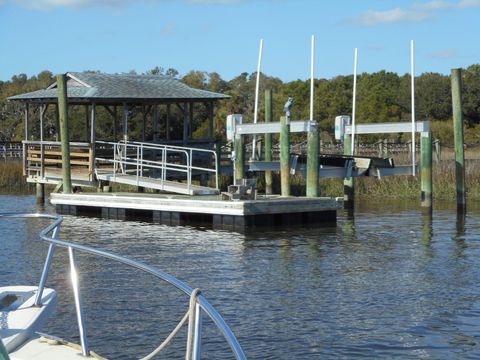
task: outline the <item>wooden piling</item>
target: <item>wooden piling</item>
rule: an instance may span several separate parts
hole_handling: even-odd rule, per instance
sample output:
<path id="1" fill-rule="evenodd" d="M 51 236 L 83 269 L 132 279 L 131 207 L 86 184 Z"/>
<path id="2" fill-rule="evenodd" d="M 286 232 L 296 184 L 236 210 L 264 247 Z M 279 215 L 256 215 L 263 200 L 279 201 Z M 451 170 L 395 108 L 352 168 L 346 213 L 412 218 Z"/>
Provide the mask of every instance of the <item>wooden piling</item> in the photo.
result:
<path id="1" fill-rule="evenodd" d="M 353 176 L 350 175 L 352 174 L 348 174 L 344 179 L 344 208 L 348 209 L 354 207 L 354 190 L 355 184 Z M 351 138 L 351 135 L 344 135 L 344 155 L 348 156 L 352 155 Z"/>
<path id="2" fill-rule="evenodd" d="M 265 92 L 265 122 L 271 122 L 273 118 L 272 90 L 268 88 Z M 265 136 L 265 161 L 268 162 L 272 161 L 272 134 L 268 132 Z M 273 194 L 273 180 L 272 171 L 265 171 L 265 194 Z"/>
<path id="3" fill-rule="evenodd" d="M 235 156 L 235 161 L 234 159 L 235 164 L 234 183 L 237 184 L 237 180 L 243 179 L 245 177 L 244 160 L 244 154 L 243 137 L 240 135 L 236 135 L 235 138 L 234 146 Z"/>
<path id="4" fill-rule="evenodd" d="M 451 76 L 453 120 L 454 132 L 455 153 L 456 175 L 457 208 L 459 210 L 464 210 L 466 206 L 465 187 L 465 171 L 464 148 L 463 114 L 462 109 L 462 69 L 451 69 Z"/>
<path id="5" fill-rule="evenodd" d="M 318 197 L 319 195 L 318 187 L 319 173 L 319 142 L 318 125 L 315 121 L 311 121 L 309 130 L 307 136 L 307 160 L 306 193 L 306 197 Z"/>
<path id="6" fill-rule="evenodd" d="M 287 116 L 283 116 L 281 119 L 280 146 L 280 164 L 281 186 L 281 195 L 286 197 L 290 195 L 290 124 L 289 120 Z"/>
<path id="7" fill-rule="evenodd" d="M 68 114 L 67 91 L 66 77 L 65 74 L 57 75 L 58 99 L 58 104 L 60 124 L 62 159 L 63 192 L 68 194 L 72 193 L 72 191 L 70 161 L 69 134 Z"/>
<path id="8" fill-rule="evenodd" d="M 36 202 L 39 204 L 43 204 L 45 199 L 45 187 L 43 183 L 36 183 Z"/>
<path id="9" fill-rule="evenodd" d="M 426 132 L 422 132 L 421 137 L 421 168 L 420 172 L 421 180 L 421 207 L 432 207 L 432 196 L 433 190 L 432 183 L 432 136 L 430 131 Z"/>

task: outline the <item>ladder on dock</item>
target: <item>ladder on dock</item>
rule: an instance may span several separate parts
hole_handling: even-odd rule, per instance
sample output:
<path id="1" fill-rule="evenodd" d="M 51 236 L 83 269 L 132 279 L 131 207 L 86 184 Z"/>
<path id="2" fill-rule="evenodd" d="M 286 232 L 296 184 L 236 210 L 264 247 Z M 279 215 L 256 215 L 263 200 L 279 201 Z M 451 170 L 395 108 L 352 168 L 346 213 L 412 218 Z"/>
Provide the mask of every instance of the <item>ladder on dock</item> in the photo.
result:
<path id="1" fill-rule="evenodd" d="M 181 194 L 192 195 L 208 195 L 219 194 L 218 183 L 218 164 L 216 151 L 206 149 L 139 142 L 131 142 L 121 141 L 119 142 L 97 142 L 97 151 L 103 157 L 95 157 L 95 171 L 97 179 L 100 180 Z M 211 187 L 192 184 L 192 176 L 215 175 L 215 188 Z"/>

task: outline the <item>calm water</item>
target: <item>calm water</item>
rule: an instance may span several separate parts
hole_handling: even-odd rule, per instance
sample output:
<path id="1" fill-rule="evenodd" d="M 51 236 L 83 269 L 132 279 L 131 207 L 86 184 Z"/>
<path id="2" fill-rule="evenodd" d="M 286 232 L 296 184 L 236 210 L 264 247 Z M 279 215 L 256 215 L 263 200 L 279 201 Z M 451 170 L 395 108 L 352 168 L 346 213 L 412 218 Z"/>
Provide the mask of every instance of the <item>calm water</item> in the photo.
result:
<path id="1" fill-rule="evenodd" d="M 62 237 L 122 254 L 155 266 L 200 289 L 230 325 L 250 359 L 427 358 L 443 358 L 480 359 L 480 209 L 470 209 L 465 217 L 457 217 L 453 204 L 439 205 L 430 218 L 415 204 L 373 203 L 357 207 L 353 218 L 340 211 L 337 227 L 322 229 L 295 229 L 246 235 L 201 229 L 155 225 L 145 223 L 70 217 L 65 218 Z M 188 300 L 170 287 L 148 276 L 113 263 L 82 255 L 76 259 L 82 271 L 81 281 L 91 348 L 107 357 L 129 359 L 145 355 L 160 343 L 186 311 Z M 3 249 L 0 255 L 0 285 L 37 282 L 46 249 L 46 245 L 34 240 L 36 232 L 46 223 L 22 221 L 0 222 Z M 46 331 L 77 341 L 71 291 L 66 270 L 67 254 L 62 250 L 57 253 L 49 284 L 60 292 L 60 301 L 56 317 L 49 322 Z M 205 321 L 203 356 L 207 359 L 231 358 L 209 321 Z M 0 196 L 0 211 L 35 211 L 34 197 Z M 185 332 L 169 348 L 163 358 L 182 358 Z"/>

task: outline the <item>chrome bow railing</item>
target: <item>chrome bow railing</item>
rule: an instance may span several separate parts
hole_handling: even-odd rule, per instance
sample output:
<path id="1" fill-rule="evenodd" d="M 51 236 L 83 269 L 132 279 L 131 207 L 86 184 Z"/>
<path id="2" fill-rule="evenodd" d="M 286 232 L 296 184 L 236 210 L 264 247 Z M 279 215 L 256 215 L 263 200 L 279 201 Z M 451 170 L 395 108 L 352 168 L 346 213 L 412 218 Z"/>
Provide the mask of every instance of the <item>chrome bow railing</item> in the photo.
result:
<path id="1" fill-rule="evenodd" d="M 49 246 L 36 297 L 35 305 L 41 305 L 41 299 L 50 268 L 53 256 L 57 247 L 68 249 L 72 284 L 82 352 L 83 356 L 88 356 L 90 352 L 83 315 L 83 310 L 79 285 L 79 278 L 75 263 L 75 251 L 87 253 L 112 260 L 146 272 L 172 285 L 190 297 L 189 309 L 177 326 L 165 340 L 156 349 L 141 360 L 151 359 L 161 351 L 177 333 L 184 324 L 188 321 L 186 360 L 200 359 L 201 347 L 202 325 L 203 312 L 210 317 L 222 334 L 230 347 L 236 359 L 246 359 L 244 352 L 233 333 L 221 316 L 215 309 L 200 293 L 199 289 L 193 289 L 186 284 L 171 275 L 146 264 L 118 255 L 90 247 L 61 240 L 59 232 L 63 217 L 48 214 L 8 213 L 0 213 L 0 219 L 23 218 L 38 218 L 54 220 L 53 222 L 41 231 L 39 235 L 40 239 L 47 242 Z"/>

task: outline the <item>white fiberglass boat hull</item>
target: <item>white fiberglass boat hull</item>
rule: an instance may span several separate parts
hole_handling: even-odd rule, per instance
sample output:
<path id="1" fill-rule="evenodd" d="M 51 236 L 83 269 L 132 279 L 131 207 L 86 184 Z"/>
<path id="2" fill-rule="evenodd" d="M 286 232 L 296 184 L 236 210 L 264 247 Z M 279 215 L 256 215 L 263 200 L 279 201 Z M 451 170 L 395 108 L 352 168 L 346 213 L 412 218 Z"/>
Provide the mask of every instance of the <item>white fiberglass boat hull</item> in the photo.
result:
<path id="1" fill-rule="evenodd" d="M 8 286 L 6 287 L 0 287 L 0 336 L 8 353 L 13 351 L 34 336 L 35 332 L 41 327 L 55 307 L 57 297 L 56 292 L 52 289 L 44 288 L 41 301 L 42 305 L 37 307 L 34 304 L 38 286 Z"/>

